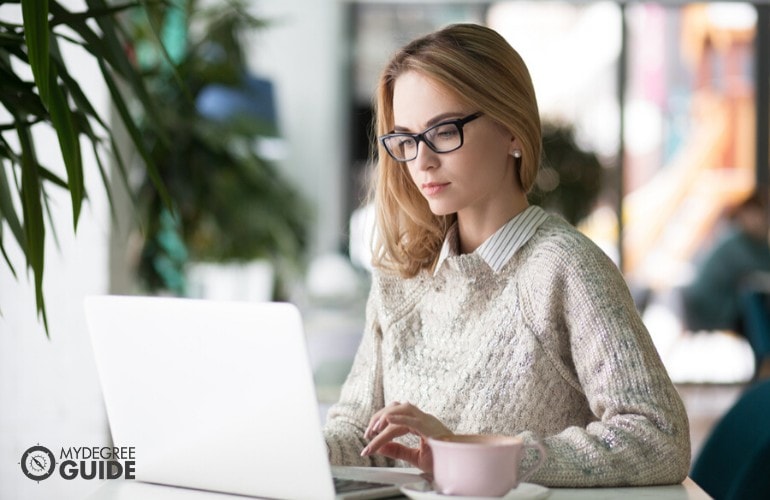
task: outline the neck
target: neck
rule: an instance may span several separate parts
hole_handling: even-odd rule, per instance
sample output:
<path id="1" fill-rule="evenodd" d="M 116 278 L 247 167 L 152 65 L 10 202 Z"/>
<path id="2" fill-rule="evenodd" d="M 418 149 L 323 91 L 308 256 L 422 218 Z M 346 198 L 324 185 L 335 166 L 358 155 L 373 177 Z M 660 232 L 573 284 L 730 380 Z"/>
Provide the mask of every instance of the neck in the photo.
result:
<path id="1" fill-rule="evenodd" d="M 525 210 L 529 205 L 525 195 L 516 196 L 513 203 L 509 204 L 502 210 L 498 210 L 491 214 L 470 214 L 458 213 L 457 221 L 458 225 L 459 249 L 460 253 L 464 254 L 473 252 L 492 235 L 511 219 Z"/>

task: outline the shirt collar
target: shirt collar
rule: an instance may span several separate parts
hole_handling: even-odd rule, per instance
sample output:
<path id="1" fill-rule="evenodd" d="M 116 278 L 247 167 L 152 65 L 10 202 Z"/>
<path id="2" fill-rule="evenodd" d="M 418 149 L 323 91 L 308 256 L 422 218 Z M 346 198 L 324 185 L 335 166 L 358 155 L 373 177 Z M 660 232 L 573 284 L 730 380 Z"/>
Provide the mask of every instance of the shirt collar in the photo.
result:
<path id="1" fill-rule="evenodd" d="M 528 242 L 543 222 L 547 219 L 548 215 L 540 206 L 530 206 L 522 212 L 516 215 L 499 229 L 473 252 L 479 255 L 495 273 L 499 272 L 523 245 Z M 458 230 L 456 222 L 448 231 L 444 241 L 433 273 L 436 274 L 446 259 L 459 254 L 458 245 Z"/>

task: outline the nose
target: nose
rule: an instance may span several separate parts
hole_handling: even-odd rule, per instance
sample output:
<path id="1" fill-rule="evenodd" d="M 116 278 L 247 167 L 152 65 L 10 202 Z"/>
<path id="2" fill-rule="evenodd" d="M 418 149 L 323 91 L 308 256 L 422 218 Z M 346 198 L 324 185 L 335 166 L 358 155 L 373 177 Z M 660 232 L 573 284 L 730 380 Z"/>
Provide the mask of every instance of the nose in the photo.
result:
<path id="1" fill-rule="evenodd" d="M 437 167 L 439 163 L 439 155 L 434 152 L 423 140 L 417 145 L 417 156 L 410 162 L 413 169 L 424 170 Z"/>

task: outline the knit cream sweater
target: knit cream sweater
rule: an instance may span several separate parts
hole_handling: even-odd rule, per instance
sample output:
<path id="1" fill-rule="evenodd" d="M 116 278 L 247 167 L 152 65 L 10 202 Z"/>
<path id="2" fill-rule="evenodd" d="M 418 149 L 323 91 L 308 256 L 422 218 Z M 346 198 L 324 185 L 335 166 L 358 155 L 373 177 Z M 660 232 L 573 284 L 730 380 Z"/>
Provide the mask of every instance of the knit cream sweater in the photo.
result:
<path id="1" fill-rule="evenodd" d="M 548 452 L 547 460 L 530 480 L 544 485 L 569 487 L 664 484 L 681 482 L 688 473 L 690 461 L 689 429 L 684 407 L 663 366 L 618 269 L 597 246 L 561 219 L 549 215 L 531 238 L 496 274 L 477 253 L 449 257 L 435 274 L 426 272 L 407 280 L 375 272 L 370 294 L 364 336 L 338 403 L 328 412 L 325 435 L 333 465 L 395 465 L 381 456 L 359 457 L 366 440 L 362 437 L 371 415 L 391 401 L 409 402 L 438 418 L 455 433 L 490 433 L 521 436 L 527 441 L 542 441 Z M 415 447 L 418 439 L 409 435 L 400 441 Z M 525 466 L 536 458 L 534 452 L 525 459 Z"/>

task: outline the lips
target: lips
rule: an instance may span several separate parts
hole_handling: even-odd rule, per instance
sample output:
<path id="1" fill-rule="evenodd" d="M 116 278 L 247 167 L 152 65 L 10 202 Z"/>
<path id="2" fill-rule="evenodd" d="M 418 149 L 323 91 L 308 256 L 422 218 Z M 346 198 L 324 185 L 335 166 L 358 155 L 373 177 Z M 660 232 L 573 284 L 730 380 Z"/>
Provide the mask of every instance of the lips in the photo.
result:
<path id="1" fill-rule="evenodd" d="M 450 184 L 449 182 L 443 183 L 438 183 L 433 182 L 429 183 L 425 183 L 421 185 L 423 193 L 427 196 L 432 196 L 438 194 L 446 188 Z"/>

